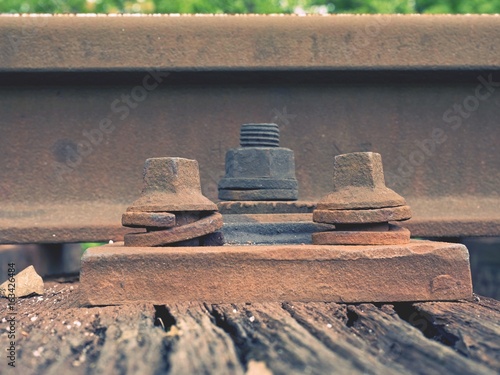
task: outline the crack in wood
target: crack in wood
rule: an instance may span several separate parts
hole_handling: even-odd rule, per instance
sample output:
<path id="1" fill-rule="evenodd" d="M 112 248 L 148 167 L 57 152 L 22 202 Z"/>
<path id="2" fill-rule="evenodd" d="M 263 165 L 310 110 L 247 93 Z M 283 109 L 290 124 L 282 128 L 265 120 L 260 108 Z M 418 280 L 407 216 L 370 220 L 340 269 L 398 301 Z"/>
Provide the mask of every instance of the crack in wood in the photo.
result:
<path id="1" fill-rule="evenodd" d="M 223 329 L 216 325 L 212 316 L 204 304 L 197 303 L 181 303 L 165 306 L 175 321 L 175 325 L 172 325 L 169 331 L 164 337 L 164 341 L 169 342 L 170 346 L 167 360 L 170 365 L 169 374 L 207 374 L 212 373 L 216 374 L 243 375 L 245 371 L 239 359 L 233 340 Z"/>
<path id="2" fill-rule="evenodd" d="M 161 326 L 162 328 L 165 332 L 169 332 L 171 328 L 171 327 L 176 325 L 176 321 L 175 317 L 171 314 L 168 308 L 164 305 L 154 305 L 155 312 L 154 319 L 154 325 L 157 326 Z"/>
<path id="3" fill-rule="evenodd" d="M 456 344 L 459 338 L 443 329 L 442 325 L 438 324 L 435 324 L 434 319 L 430 314 L 423 310 L 417 309 L 413 303 L 394 303 L 394 310 L 402 320 L 407 322 L 422 332 L 426 338 L 430 339 L 452 348 L 456 348 Z"/>
<path id="4" fill-rule="evenodd" d="M 47 282 L 45 296 L 20 299 L 16 303 L 18 322 L 16 342 L 18 346 L 16 370 L 25 375 L 38 374 L 117 374 L 138 373 L 148 375 L 163 373 L 174 374 L 198 373 L 245 374 L 257 369 L 266 374 L 338 373 L 361 374 L 440 374 L 445 373 L 478 374 L 496 374 L 500 369 L 500 303 L 480 296 L 475 302 L 433 302 L 393 305 L 384 304 L 278 303 L 211 305 L 188 303 L 156 306 L 145 304 L 83 308 L 78 306 L 78 285 Z M 6 347 L 7 335 L 1 334 L 0 347 Z M 8 301 L 1 299 L 0 311 L 6 308 Z M 161 328 L 160 318 L 166 330 Z"/>
<path id="5" fill-rule="evenodd" d="M 452 346 L 455 351 L 467 358 L 483 363 L 492 368 L 500 369 L 500 341 L 498 338 L 500 334 L 500 319 L 488 305 L 488 301 L 484 300 L 483 304 L 476 302 L 446 302 L 438 303 L 434 302 L 420 303 L 415 303 L 414 307 L 417 312 L 429 318 L 431 324 L 437 332 L 438 337 L 454 338 Z"/>
<path id="6" fill-rule="evenodd" d="M 276 374 L 331 373 L 361 373 L 358 367 L 353 363 L 352 359 L 332 350 L 290 316 L 288 312 L 283 309 L 281 304 L 275 303 L 257 303 L 249 305 L 242 304 L 228 305 L 212 305 L 212 312 L 216 318 L 216 322 L 229 333 L 237 345 L 243 363 L 259 362 L 265 364 L 271 372 Z M 364 371 L 368 373 L 375 373 L 370 371 Z"/>
<path id="7" fill-rule="evenodd" d="M 248 356 L 250 352 L 249 344 L 248 346 L 247 341 L 247 334 L 243 331 L 239 325 L 235 324 L 221 311 L 215 307 L 216 305 L 208 306 L 210 305 L 204 305 L 213 318 L 214 324 L 220 328 L 230 336 L 233 342 L 235 347 L 236 353 L 242 366 L 246 372 L 248 369 Z M 231 305 L 234 307 L 233 311 L 236 310 L 236 305 Z"/>
<path id="8" fill-rule="evenodd" d="M 381 361 L 392 361 L 404 366 L 407 372 L 419 373 L 424 368 L 426 374 L 440 374 L 444 371 L 448 373 L 473 374 L 490 374 L 494 373 L 481 362 L 472 360 L 458 353 L 453 349 L 441 343 L 427 338 L 419 330 L 400 318 L 391 305 L 383 305 L 379 307 L 372 304 L 361 304 L 359 305 L 348 305 L 347 308 L 356 312 L 358 318 L 353 327 L 366 344 L 366 351 L 379 357 Z"/>
<path id="9" fill-rule="evenodd" d="M 366 345 L 356 332 L 356 330 L 352 328 L 358 317 L 357 314 L 347 311 L 347 305 L 332 303 L 285 303 L 281 306 L 301 325 L 310 333 L 332 351 L 351 361 L 352 365 L 356 368 L 358 373 L 369 374 L 399 374 L 405 371 L 403 367 L 389 361 L 384 363 L 376 356 L 369 353 L 366 349 Z"/>

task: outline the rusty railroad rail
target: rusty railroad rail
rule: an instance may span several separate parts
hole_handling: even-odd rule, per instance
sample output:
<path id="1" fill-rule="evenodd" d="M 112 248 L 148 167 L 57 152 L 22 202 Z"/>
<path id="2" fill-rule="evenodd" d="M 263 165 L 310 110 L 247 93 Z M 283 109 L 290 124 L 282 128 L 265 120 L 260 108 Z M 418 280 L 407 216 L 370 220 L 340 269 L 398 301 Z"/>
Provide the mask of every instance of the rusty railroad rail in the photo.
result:
<path id="1" fill-rule="evenodd" d="M 224 175 L 224 156 L 227 149 L 238 145 L 239 124 L 250 122 L 278 122 L 283 143 L 295 152 L 300 200 L 316 201 L 328 191 L 332 177 L 329 172 L 335 154 L 358 151 L 374 151 L 383 155 L 388 186 L 407 198 L 415 213 L 407 225 L 413 235 L 440 237 L 500 235 L 499 185 L 500 160 L 498 156 L 500 97 L 500 16 L 180 16 L 1 16 L 0 26 L 0 243 L 97 241 L 124 238 L 120 218 L 127 205 L 140 192 L 140 171 L 145 158 L 161 156 L 178 156 L 199 160 L 204 195 L 216 200 L 218 180 Z"/>

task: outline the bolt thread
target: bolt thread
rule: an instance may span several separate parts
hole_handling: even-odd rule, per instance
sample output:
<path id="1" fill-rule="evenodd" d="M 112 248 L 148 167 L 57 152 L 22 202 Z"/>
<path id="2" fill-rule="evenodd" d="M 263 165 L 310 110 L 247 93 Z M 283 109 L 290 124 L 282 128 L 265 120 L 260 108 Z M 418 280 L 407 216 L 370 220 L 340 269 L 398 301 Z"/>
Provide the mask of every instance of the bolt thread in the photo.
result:
<path id="1" fill-rule="evenodd" d="M 240 147 L 279 147 L 279 130 L 278 125 L 274 124 L 244 124 L 241 126 L 240 137 Z"/>

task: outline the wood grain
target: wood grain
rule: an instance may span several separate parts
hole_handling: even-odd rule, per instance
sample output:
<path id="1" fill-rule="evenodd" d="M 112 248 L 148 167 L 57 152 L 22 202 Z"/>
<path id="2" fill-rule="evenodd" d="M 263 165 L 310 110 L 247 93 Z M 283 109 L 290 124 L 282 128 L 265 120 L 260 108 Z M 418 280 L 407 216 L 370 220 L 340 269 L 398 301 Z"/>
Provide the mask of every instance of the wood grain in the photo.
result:
<path id="1" fill-rule="evenodd" d="M 24 375 L 41 374 L 224 374 L 268 375 L 273 374 L 440 374 L 449 373 L 472 374 L 495 374 L 500 372 L 500 302 L 476 296 L 475 301 L 384 304 L 290 303 L 258 303 L 211 305 L 200 303 L 184 303 L 155 306 L 146 304 L 84 308 L 78 306 L 79 283 L 75 282 L 47 282 L 44 296 L 19 299 L 16 304 L 17 319 L 16 346 L 16 372 Z M 0 312 L 7 317 L 7 299 L 0 299 Z M 0 336 L 0 347 L 6 348 L 9 343 L 5 331 Z"/>

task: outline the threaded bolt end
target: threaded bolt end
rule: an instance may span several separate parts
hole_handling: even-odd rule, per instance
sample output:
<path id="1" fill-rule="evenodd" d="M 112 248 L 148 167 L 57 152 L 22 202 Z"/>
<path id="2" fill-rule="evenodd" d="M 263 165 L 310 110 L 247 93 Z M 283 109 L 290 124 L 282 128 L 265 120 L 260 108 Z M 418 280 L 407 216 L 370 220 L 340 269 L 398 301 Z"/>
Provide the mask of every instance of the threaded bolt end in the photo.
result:
<path id="1" fill-rule="evenodd" d="M 240 147 L 279 147 L 279 129 L 277 124 L 269 124 L 244 124 L 241 126 L 240 137 Z"/>

